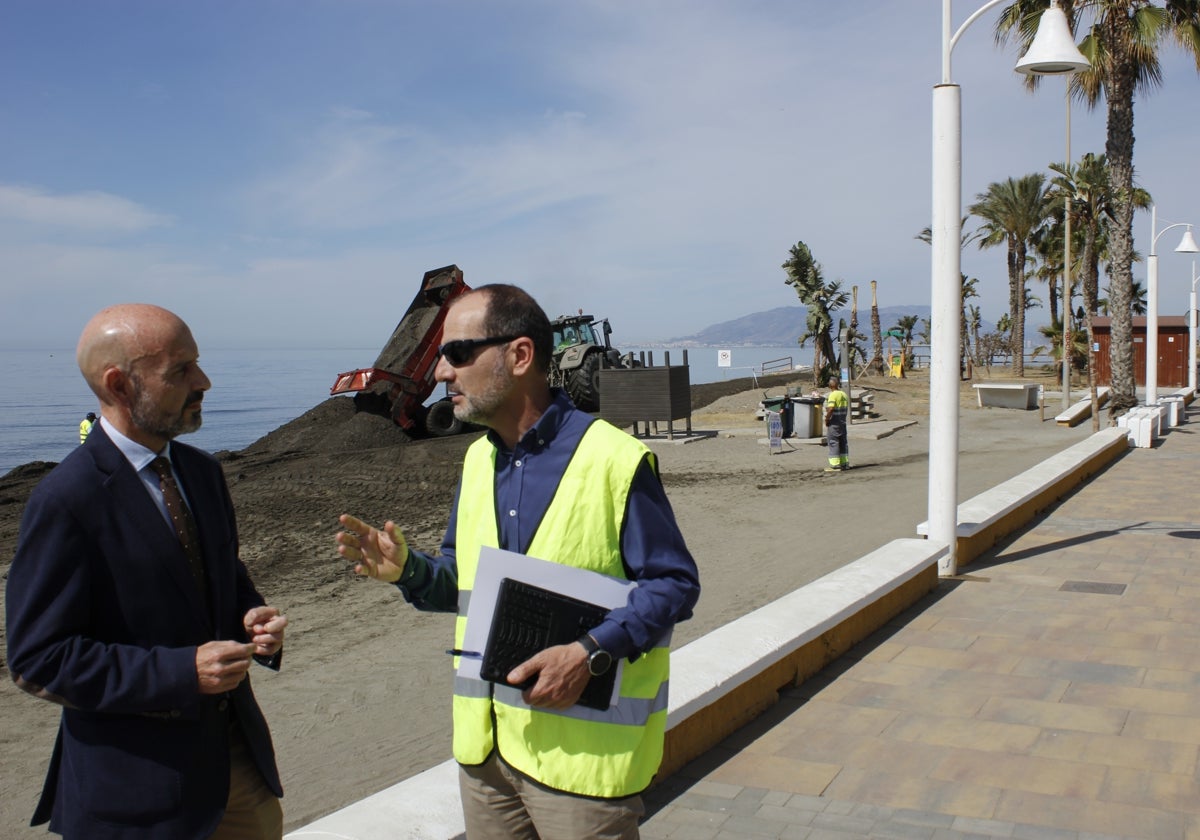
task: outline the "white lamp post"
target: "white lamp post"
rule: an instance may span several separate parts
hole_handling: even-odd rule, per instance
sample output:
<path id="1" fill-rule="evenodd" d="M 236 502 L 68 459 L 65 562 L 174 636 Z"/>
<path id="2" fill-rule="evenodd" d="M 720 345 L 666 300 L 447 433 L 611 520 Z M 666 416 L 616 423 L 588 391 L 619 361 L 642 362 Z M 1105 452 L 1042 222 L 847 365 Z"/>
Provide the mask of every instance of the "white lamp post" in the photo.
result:
<path id="1" fill-rule="evenodd" d="M 1064 412 L 1068 411 L 1071 403 L 1070 386 L 1070 371 L 1073 352 L 1072 342 L 1071 281 L 1071 263 L 1072 197 L 1069 191 L 1065 197 L 1064 210 L 1064 248 L 1062 324 L 1062 357 L 1063 361 L 1062 382 L 1062 408 Z M 1069 172 L 1072 161 L 1071 156 L 1071 121 L 1070 78 L 1065 80 L 1066 122 L 1066 163 Z"/>
<path id="2" fill-rule="evenodd" d="M 1200 315 L 1197 311 L 1197 298 L 1196 287 L 1200 277 L 1197 273 L 1195 260 L 1192 264 L 1192 276 L 1188 315 L 1189 333 L 1189 355 L 1188 386 L 1190 391 L 1194 394 L 1197 388 L 1197 319 Z"/>
<path id="3" fill-rule="evenodd" d="M 1183 227 L 1187 228 L 1179 246 L 1174 251 L 1184 253 L 1196 253 L 1200 251 L 1191 233 L 1192 224 L 1174 223 L 1156 233 L 1156 206 L 1151 206 L 1151 246 L 1147 261 L 1147 299 L 1146 348 L 1145 405 L 1155 405 L 1157 401 L 1158 335 L 1158 259 L 1156 251 L 1157 239 L 1172 228 Z"/>
<path id="4" fill-rule="evenodd" d="M 961 89 L 951 81 L 951 52 L 964 31 L 988 10 L 1008 0 L 989 0 L 954 31 L 952 23 L 952 0 L 943 0 L 941 82 L 933 88 L 933 177 L 931 308 L 930 422 L 928 513 L 928 537 L 949 547 L 938 568 L 941 575 L 956 575 L 959 378 L 958 352 L 961 312 Z M 1030 72 L 1057 74 L 1068 73 L 1089 66 L 1072 39 L 1062 10 L 1054 3 L 1043 15 L 1036 38 L 1021 63 Z"/>

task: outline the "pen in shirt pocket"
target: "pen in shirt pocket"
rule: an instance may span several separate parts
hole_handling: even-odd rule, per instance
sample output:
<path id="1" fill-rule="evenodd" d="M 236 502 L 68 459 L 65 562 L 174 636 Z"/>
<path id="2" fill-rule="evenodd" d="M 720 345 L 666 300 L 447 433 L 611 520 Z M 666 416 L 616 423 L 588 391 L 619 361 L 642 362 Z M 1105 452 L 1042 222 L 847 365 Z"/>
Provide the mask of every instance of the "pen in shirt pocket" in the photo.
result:
<path id="1" fill-rule="evenodd" d="M 471 658 L 481 658 L 482 654 L 481 652 L 457 649 L 448 649 L 444 652 L 448 655 Z"/>

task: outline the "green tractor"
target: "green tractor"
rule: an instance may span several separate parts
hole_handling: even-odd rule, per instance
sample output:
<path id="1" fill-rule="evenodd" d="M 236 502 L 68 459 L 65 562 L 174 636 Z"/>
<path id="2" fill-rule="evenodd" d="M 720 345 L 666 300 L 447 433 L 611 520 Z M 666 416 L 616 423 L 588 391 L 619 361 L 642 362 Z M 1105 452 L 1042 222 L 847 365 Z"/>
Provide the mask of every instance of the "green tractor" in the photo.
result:
<path id="1" fill-rule="evenodd" d="M 549 377 L 551 386 L 564 388 L 577 407 L 583 411 L 594 412 L 600 407 L 600 370 L 610 368 L 628 368 L 640 366 L 631 353 L 623 355 L 611 346 L 610 336 L 612 331 L 608 319 L 598 319 L 582 314 L 571 316 L 560 316 L 552 321 L 554 349 Z"/>

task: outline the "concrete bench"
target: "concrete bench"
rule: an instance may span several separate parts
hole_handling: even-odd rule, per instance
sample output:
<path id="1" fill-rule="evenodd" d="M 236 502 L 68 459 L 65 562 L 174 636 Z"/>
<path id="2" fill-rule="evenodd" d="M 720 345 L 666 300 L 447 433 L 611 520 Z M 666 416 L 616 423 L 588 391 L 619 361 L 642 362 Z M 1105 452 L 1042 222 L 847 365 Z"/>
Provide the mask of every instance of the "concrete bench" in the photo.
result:
<path id="1" fill-rule="evenodd" d="M 1036 383 L 1022 382 L 992 382 L 974 384 L 979 407 L 998 407 L 1028 410 L 1037 408 L 1038 404 L 1037 400 L 1040 386 Z"/>
<path id="2" fill-rule="evenodd" d="M 962 566 L 984 553 L 1004 536 L 1021 527 L 1088 478 L 1112 462 L 1128 449 L 1127 429 L 1107 428 L 1096 433 L 1000 484 L 958 505 L 956 535 L 956 564 Z M 928 536 L 928 520 L 917 525 L 917 534 Z"/>
<path id="3" fill-rule="evenodd" d="M 938 586 L 937 565 L 946 548 L 921 539 L 898 539 L 823 577 L 717 629 L 672 653 L 668 716 L 664 758 L 657 778 L 667 777 L 776 703 L 780 689 L 800 684 Z M 464 831 L 455 762 L 451 759 L 287 834 L 288 840 L 381 840 L 397 836 L 397 826 L 403 826 L 404 837 L 419 840 L 447 840 L 460 837 Z"/>
<path id="4" fill-rule="evenodd" d="M 1072 405 L 1065 411 L 1059 414 L 1055 418 L 1056 423 L 1063 426 L 1074 427 L 1084 420 L 1091 416 L 1091 398 L 1089 394 L 1086 398 Z M 1105 386 L 1097 388 L 1097 406 L 1101 407 L 1107 402 L 1111 389 Z"/>

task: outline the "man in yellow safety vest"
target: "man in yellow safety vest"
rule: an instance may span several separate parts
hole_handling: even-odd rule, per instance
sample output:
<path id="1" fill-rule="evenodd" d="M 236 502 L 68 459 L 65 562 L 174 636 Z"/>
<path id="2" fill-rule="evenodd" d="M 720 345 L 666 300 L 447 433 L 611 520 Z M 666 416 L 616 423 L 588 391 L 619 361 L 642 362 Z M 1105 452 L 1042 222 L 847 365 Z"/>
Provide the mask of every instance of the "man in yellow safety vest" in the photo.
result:
<path id="1" fill-rule="evenodd" d="M 79 428 L 79 441 L 80 445 L 86 442 L 88 436 L 97 418 L 95 413 L 89 412 L 80 423 Z"/>
<path id="2" fill-rule="evenodd" d="M 666 720 L 670 633 L 674 624 L 689 617 L 699 595 L 698 573 L 662 487 L 655 457 L 640 441 L 576 408 L 565 393 L 549 386 L 547 376 L 552 350 L 552 328 L 543 310 L 527 293 L 514 286 L 491 284 L 456 298 L 447 312 L 436 378 L 447 385 L 456 417 L 490 429 L 470 447 L 439 555 L 412 550 L 394 522 L 377 529 L 350 515 L 342 515 L 337 550 L 360 574 L 393 584 L 419 609 L 457 611 L 455 664 L 466 637 L 468 608 L 481 549 L 492 546 L 637 582 L 624 605 L 608 611 L 602 623 L 570 642 L 544 649 L 510 671 L 504 683 L 458 674 L 455 680 L 453 752 L 460 766 L 460 789 L 468 840 L 580 840 L 584 838 L 638 838 L 638 819 L 644 812 L 641 796 L 661 763 Z M 624 658 L 615 703 L 602 711 L 576 704 L 591 678 L 603 675 Z"/>
<path id="3" fill-rule="evenodd" d="M 836 375 L 828 378 L 830 393 L 826 396 L 824 414 L 828 451 L 828 465 L 824 472 L 836 472 L 849 470 L 847 428 L 849 402 L 847 394 L 840 388 L 840 380 Z"/>

